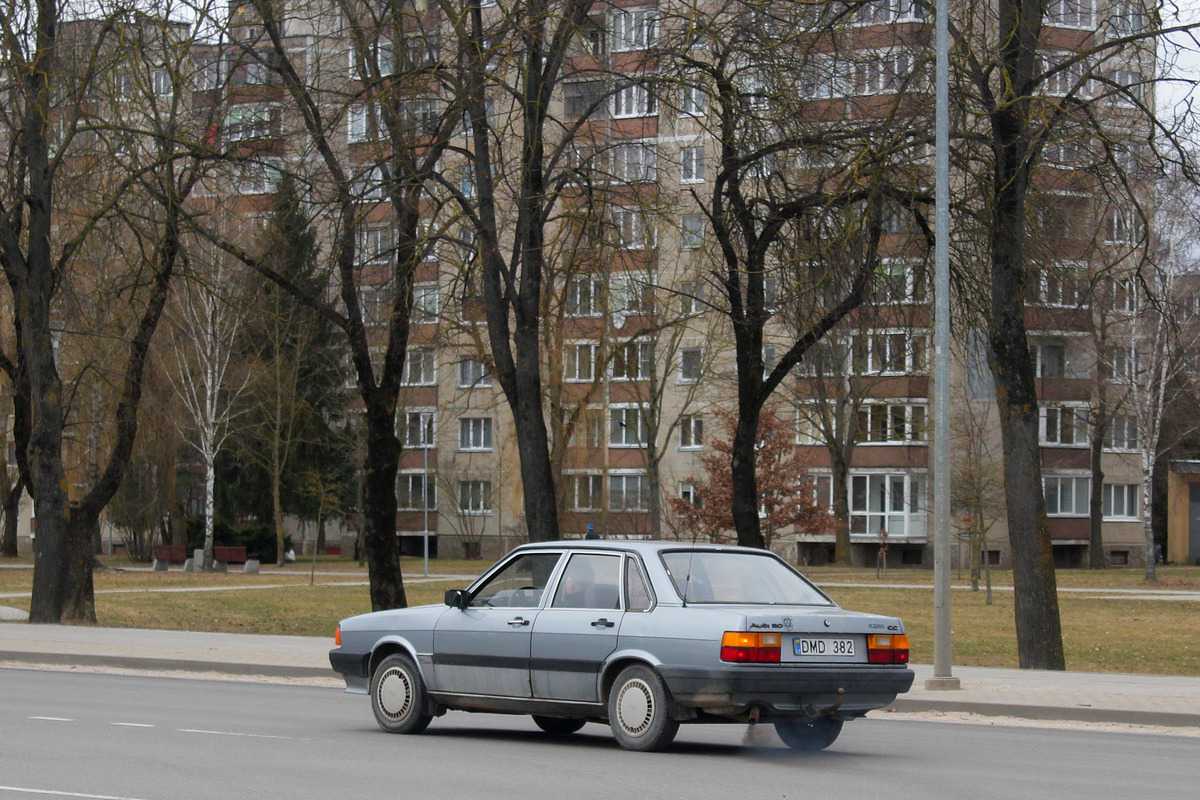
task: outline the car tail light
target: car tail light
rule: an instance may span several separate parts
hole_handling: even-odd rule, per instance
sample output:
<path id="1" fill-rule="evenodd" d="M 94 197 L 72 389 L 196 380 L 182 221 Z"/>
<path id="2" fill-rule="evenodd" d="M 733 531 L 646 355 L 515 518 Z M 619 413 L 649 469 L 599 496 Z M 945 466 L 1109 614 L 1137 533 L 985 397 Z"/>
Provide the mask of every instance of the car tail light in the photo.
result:
<path id="1" fill-rule="evenodd" d="M 746 663 L 778 663 L 780 659 L 781 638 L 779 634 L 769 633 L 755 633 L 730 631 L 723 634 L 720 657 L 722 661 Z"/>
<path id="2" fill-rule="evenodd" d="M 340 625 L 337 625 L 335 633 L 335 645 L 340 647 L 341 643 L 341 632 Z"/>
<path id="3" fill-rule="evenodd" d="M 904 634 L 876 634 L 867 636 L 868 658 L 869 663 L 884 664 L 907 664 L 909 660 L 909 637 Z"/>

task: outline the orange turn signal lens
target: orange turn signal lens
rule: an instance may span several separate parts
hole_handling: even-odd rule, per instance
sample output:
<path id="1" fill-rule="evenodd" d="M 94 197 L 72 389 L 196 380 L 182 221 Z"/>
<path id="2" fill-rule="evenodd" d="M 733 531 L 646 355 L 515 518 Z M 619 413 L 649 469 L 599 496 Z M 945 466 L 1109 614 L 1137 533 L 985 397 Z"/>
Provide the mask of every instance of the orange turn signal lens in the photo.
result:
<path id="1" fill-rule="evenodd" d="M 868 659 L 869 663 L 892 664 L 904 664 L 909 662 L 909 637 L 905 634 L 874 634 L 867 637 L 868 651 Z"/>
<path id="2" fill-rule="evenodd" d="M 746 663 L 776 663 L 780 661 L 781 638 L 779 634 L 765 634 L 731 631 L 723 633 L 720 657 L 722 661 Z"/>
<path id="3" fill-rule="evenodd" d="M 340 625 L 337 625 L 335 633 L 335 645 L 340 647 L 341 643 L 341 632 Z"/>

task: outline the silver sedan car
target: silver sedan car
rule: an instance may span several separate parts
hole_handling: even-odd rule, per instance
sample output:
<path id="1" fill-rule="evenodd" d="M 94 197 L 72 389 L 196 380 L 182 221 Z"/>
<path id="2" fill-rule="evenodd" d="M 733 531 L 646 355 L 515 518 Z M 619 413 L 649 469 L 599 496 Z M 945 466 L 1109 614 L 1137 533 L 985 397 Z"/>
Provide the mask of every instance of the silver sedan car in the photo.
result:
<path id="1" fill-rule="evenodd" d="M 548 735 L 568 736 L 590 721 L 607 722 L 621 747 L 632 750 L 661 750 L 671 743 L 681 722 L 773 723 L 783 742 L 798 750 L 821 750 L 833 743 L 845 722 L 885 706 L 912 685 L 908 639 L 901 619 L 843 610 L 781 558 L 763 550 L 682 543 L 608 540 L 541 543 L 521 546 L 504 557 L 466 588 L 446 591 L 445 604 L 371 613 L 342 620 L 329 661 L 344 676 L 348 692 L 370 695 L 375 718 L 386 732 L 417 733 L 448 710 L 528 714 Z"/>

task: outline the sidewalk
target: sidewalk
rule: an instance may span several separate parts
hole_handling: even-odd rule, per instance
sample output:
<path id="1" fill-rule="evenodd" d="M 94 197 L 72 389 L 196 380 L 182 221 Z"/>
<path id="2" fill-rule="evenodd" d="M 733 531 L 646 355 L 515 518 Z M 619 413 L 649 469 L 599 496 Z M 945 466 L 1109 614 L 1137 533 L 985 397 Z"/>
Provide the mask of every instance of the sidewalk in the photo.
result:
<path id="1" fill-rule="evenodd" d="M 333 646 L 332 636 L 325 638 L 0 623 L 0 663 L 107 667 L 294 678 L 325 678 L 334 687 L 342 682 L 329 666 L 328 652 Z M 1103 673 L 1052 672 L 956 666 L 951 672 L 962 682 L 960 690 L 927 690 L 924 682 L 934 674 L 930 665 L 913 665 L 917 678 L 911 691 L 897 699 L 894 707 L 897 712 L 942 711 L 1032 719 L 1200 727 L 1200 677 L 1146 676 Z"/>

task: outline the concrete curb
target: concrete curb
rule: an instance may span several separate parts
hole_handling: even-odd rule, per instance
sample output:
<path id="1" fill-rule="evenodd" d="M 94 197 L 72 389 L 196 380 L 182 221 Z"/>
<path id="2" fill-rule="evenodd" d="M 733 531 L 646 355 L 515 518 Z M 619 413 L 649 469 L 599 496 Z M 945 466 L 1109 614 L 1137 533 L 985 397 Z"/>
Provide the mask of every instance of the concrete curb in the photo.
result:
<path id="1" fill-rule="evenodd" d="M 163 658 L 94 654 L 12 651 L 0 650 L 0 661 L 35 666 L 78 667 L 98 667 L 165 672 L 201 673 L 244 677 L 251 676 L 275 678 L 323 678 L 340 680 L 340 676 L 330 668 L 321 668 L 273 664 L 220 662 L 179 658 Z"/>
<path id="2" fill-rule="evenodd" d="M 1023 703 L 992 703 L 968 700 L 912 698 L 899 697 L 889 708 L 897 713 L 944 712 L 966 713 L 989 717 L 1007 717 L 1020 719 L 1044 721 L 1065 721 L 1173 727 L 1200 727 L 1200 714 L 1185 712 L 1174 712 L 1128 709 L 1038 705 Z"/>

